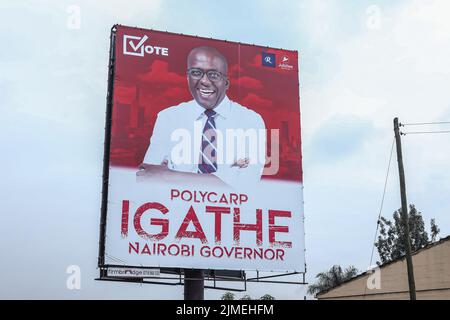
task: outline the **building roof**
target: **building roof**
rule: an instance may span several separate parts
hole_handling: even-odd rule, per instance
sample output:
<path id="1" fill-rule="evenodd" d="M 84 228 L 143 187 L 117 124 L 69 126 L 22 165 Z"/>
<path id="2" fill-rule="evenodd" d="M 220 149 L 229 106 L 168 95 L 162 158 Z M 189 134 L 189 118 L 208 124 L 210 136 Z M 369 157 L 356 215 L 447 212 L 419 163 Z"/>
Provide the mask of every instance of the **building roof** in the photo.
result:
<path id="1" fill-rule="evenodd" d="M 445 242 L 450 241 L 450 235 L 447 236 L 439 240 L 429 244 L 413 252 L 412 253 L 412 257 L 413 256 L 423 251 L 427 250 L 431 248 L 439 245 Z M 348 280 L 343 282 L 340 284 L 332 288 L 325 290 L 322 291 L 316 294 L 316 296 L 322 295 L 327 293 L 330 291 L 342 286 L 343 285 L 355 280 L 366 275 L 367 275 L 370 270 L 369 270 L 355 276 Z M 396 259 L 385 263 L 378 266 L 380 269 L 388 266 L 397 262 L 402 261 L 407 257 L 403 256 L 401 257 Z"/>

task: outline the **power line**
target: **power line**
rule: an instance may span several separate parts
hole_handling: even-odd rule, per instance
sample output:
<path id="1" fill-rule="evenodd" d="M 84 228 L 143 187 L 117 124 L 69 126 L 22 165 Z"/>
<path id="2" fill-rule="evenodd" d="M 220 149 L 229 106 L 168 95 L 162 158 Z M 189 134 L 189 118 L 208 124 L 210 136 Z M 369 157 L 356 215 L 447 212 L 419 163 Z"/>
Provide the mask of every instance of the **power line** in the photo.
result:
<path id="1" fill-rule="evenodd" d="M 379 224 L 384 202 L 387 186 L 391 162 L 393 153 L 394 147 L 395 138 L 393 138 L 390 155 L 385 180 L 383 193 L 380 208 L 378 217 L 377 222 L 376 230 L 374 238 L 372 245 L 372 249 L 369 267 L 373 266 L 372 265 L 373 257 L 374 253 L 375 243 L 378 232 Z M 365 286 L 365 292 L 366 294 L 366 290 L 367 286 Z"/>
<path id="2" fill-rule="evenodd" d="M 445 121 L 443 122 L 434 122 L 418 123 L 402 123 L 401 126 L 406 126 L 423 125 L 435 125 L 450 124 L 450 122 Z"/>
<path id="3" fill-rule="evenodd" d="M 377 237 L 379 227 L 382 210 L 384 202 L 387 185 L 390 168 L 395 141 L 395 137 L 392 143 L 390 156 L 389 158 L 389 162 L 386 175 L 384 187 L 383 194 L 381 202 L 379 214 L 378 216 L 376 230 L 374 238 L 373 243 L 370 261 L 369 267 L 373 266 L 372 265 L 375 246 L 375 242 Z M 412 134 L 423 134 L 446 133 L 450 133 L 450 130 L 443 131 L 422 131 L 404 132 L 400 133 L 403 135 Z M 416 125 L 425 125 L 446 124 L 450 124 L 450 122 L 429 122 L 427 123 L 417 123 L 401 124 L 401 126 Z M 364 297 L 366 294 L 367 286 L 365 286 L 364 293 Z"/>
<path id="4" fill-rule="evenodd" d="M 402 135 L 415 134 L 426 134 L 443 133 L 450 133 L 450 130 L 445 130 L 447 131 L 425 131 L 409 132 L 402 132 Z"/>

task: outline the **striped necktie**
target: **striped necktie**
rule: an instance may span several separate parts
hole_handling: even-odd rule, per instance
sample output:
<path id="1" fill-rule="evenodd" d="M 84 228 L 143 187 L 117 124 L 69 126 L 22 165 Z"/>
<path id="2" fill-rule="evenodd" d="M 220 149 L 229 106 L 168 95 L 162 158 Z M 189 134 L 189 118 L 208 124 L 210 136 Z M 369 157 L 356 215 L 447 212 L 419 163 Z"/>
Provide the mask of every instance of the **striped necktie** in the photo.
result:
<path id="1" fill-rule="evenodd" d="M 203 113 L 207 116 L 207 119 L 203 130 L 202 139 L 201 150 L 198 168 L 198 173 L 212 173 L 217 171 L 217 142 L 216 127 L 214 117 L 216 114 L 216 112 L 212 110 L 207 110 Z"/>

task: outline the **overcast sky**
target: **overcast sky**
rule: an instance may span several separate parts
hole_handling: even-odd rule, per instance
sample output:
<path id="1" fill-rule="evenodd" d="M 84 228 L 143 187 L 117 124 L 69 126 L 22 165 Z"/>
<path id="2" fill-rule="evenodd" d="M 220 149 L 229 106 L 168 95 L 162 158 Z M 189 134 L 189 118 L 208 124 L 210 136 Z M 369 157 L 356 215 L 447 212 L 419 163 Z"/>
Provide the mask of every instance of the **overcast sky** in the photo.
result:
<path id="1" fill-rule="evenodd" d="M 450 121 L 450 2 L 446 0 L 412 1 L 221 1 L 75 1 L 28 1 L 0 1 L 0 147 L 0 187 L 2 204 L 0 230 L 0 298 L 62 299 L 87 298 L 183 299 L 183 288 L 93 281 L 98 273 L 97 264 L 108 55 L 110 27 L 115 23 L 297 50 L 299 54 L 303 150 L 307 280 L 312 283 L 316 274 L 336 264 L 344 266 L 353 265 L 362 271 L 368 268 L 393 136 L 392 120 L 397 115 L 403 123 Z M 436 218 L 442 237 L 450 235 L 450 134 L 445 134 L 404 135 L 403 141 L 408 200 L 422 212 L 428 227 L 430 218 Z M 307 286 L 251 284 L 247 293 L 256 298 L 268 292 L 279 299 L 303 299 Z M 396 158 L 394 153 L 382 215 L 389 218 L 400 205 Z M 68 290 L 66 268 L 75 264 L 81 269 L 81 290 Z M 405 127 L 404 131 L 450 130 L 450 126 Z M 222 295 L 222 291 L 206 290 L 205 297 L 214 300 Z M 79 27 L 72 19 L 79 13 Z"/>

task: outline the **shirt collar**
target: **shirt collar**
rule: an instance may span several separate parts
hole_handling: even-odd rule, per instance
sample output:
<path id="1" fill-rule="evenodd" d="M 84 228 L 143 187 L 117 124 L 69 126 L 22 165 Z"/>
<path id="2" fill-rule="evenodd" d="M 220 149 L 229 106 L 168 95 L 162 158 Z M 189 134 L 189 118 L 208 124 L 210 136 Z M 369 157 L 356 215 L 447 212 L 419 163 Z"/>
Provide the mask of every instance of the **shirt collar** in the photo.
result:
<path id="1" fill-rule="evenodd" d="M 213 109 L 218 115 L 223 117 L 226 118 L 230 116 L 231 108 L 231 102 L 227 96 L 225 95 L 223 99 L 220 104 Z M 198 115 L 197 120 L 204 116 L 204 113 L 205 109 L 201 106 L 194 100 L 195 108 L 195 114 L 197 114 Z"/>
<path id="2" fill-rule="evenodd" d="M 230 101 L 226 95 L 225 95 L 223 100 L 222 100 L 220 104 L 213 109 L 217 114 L 225 118 L 229 117 L 230 115 L 231 109 L 231 105 Z"/>

